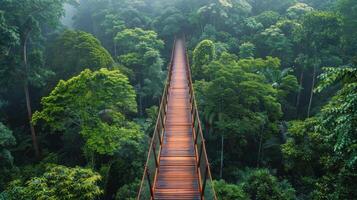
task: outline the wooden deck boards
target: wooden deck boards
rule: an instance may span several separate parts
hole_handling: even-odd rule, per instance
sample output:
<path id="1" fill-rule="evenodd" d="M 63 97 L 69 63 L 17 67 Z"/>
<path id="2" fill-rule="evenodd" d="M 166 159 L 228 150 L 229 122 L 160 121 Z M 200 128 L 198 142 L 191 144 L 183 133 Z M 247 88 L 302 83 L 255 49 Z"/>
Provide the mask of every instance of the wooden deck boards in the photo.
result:
<path id="1" fill-rule="evenodd" d="M 167 115 L 165 125 L 165 132 L 160 157 L 160 164 L 154 189 L 155 199 L 160 200 L 169 200 L 173 199 L 178 200 L 196 200 L 200 199 L 199 182 L 197 173 L 195 153 L 192 132 L 192 121 L 190 112 L 191 110 L 190 98 L 186 65 L 184 45 L 182 40 L 177 40 L 175 47 L 175 54 L 173 62 L 172 76 L 169 91 L 167 110 Z"/>

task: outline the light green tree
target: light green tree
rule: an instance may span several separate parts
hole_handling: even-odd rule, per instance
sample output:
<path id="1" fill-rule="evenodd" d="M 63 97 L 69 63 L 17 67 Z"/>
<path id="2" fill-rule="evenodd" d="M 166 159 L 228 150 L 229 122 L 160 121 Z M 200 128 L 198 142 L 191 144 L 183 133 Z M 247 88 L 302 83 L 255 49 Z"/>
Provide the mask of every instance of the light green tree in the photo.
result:
<path id="1" fill-rule="evenodd" d="M 289 19 L 298 19 L 302 17 L 306 14 L 313 11 L 314 9 L 314 8 L 304 3 L 296 3 L 296 4 L 292 6 L 287 9 L 286 14 Z"/>
<path id="2" fill-rule="evenodd" d="M 137 125 L 128 118 L 128 114 L 136 112 L 135 92 L 133 88 L 129 83 L 128 78 L 123 75 L 120 71 L 116 70 L 111 71 L 104 68 L 96 71 L 85 70 L 78 75 L 66 81 L 61 80 L 58 84 L 48 96 L 41 99 L 42 110 L 35 113 L 32 121 L 36 124 L 42 121 L 54 133 L 59 132 L 64 134 L 64 136 L 80 134 L 81 138 L 85 140 L 84 151 L 88 157 L 87 158 L 93 159 L 93 153 L 104 155 L 112 155 L 119 152 L 125 147 L 131 147 L 135 149 L 139 148 L 139 143 L 143 136 Z"/>
<path id="3" fill-rule="evenodd" d="M 98 185 L 101 178 L 100 175 L 89 169 L 79 168 L 81 167 L 70 168 L 58 165 L 60 166 L 50 166 L 42 176 L 32 178 L 32 179 L 23 183 L 18 180 L 13 181 L 9 186 L 9 188 L 2 194 L 5 199 L 10 200 L 68 200 L 72 199 L 85 200 L 96 200 L 103 192 Z"/>
<path id="4" fill-rule="evenodd" d="M 240 50 L 239 54 L 240 58 L 254 58 L 255 45 L 253 43 L 249 42 L 246 42 L 240 45 Z"/>
<path id="5" fill-rule="evenodd" d="M 192 75 L 194 79 L 201 79 L 205 77 L 203 71 L 206 66 L 212 61 L 215 59 L 215 47 L 214 43 L 210 40 L 203 40 L 196 46 L 193 52 L 193 60 Z"/>

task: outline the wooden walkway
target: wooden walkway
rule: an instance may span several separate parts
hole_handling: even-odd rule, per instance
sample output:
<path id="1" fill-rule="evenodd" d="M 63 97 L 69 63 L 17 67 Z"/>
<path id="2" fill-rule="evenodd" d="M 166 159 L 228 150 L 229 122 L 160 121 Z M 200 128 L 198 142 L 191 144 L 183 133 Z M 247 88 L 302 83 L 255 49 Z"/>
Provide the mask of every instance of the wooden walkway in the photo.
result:
<path id="1" fill-rule="evenodd" d="M 197 167 L 197 160 L 194 145 L 192 131 L 192 122 L 190 97 L 189 88 L 189 78 L 187 74 L 184 44 L 184 40 L 177 40 L 175 47 L 175 52 L 172 69 L 172 77 L 169 90 L 166 119 L 165 120 L 165 130 L 159 161 L 160 164 L 154 187 L 154 194 L 155 199 L 166 200 L 172 200 L 170 199 L 181 200 L 188 199 L 192 200 L 201 199 Z"/>

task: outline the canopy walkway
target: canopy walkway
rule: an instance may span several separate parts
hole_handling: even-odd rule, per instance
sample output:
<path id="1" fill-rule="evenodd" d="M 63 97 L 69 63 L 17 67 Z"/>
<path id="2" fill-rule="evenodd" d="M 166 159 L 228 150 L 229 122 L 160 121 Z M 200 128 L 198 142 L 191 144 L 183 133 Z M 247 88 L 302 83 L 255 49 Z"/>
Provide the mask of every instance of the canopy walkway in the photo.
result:
<path id="1" fill-rule="evenodd" d="M 197 200 L 205 200 L 212 199 L 216 200 L 216 196 L 214 190 L 205 145 L 192 85 L 191 74 L 185 46 L 184 39 L 179 39 L 175 41 L 168 70 L 168 75 L 163 94 L 156 124 L 149 150 L 147 159 L 139 192 L 137 199 L 158 200 L 184 200 L 188 199 Z"/>

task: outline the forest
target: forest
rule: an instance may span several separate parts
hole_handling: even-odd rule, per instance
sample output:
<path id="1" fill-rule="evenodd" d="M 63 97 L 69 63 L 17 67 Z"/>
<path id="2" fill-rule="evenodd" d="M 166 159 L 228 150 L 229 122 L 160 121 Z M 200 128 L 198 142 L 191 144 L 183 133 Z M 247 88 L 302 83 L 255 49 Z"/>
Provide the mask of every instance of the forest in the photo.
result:
<path id="1" fill-rule="evenodd" d="M 149 146 L 154 129 L 175 38 L 184 35 L 191 67 L 193 83 L 216 195 L 221 200 L 357 200 L 357 0 L 0 0 L 0 200 L 128 200 L 137 198 Z"/>

